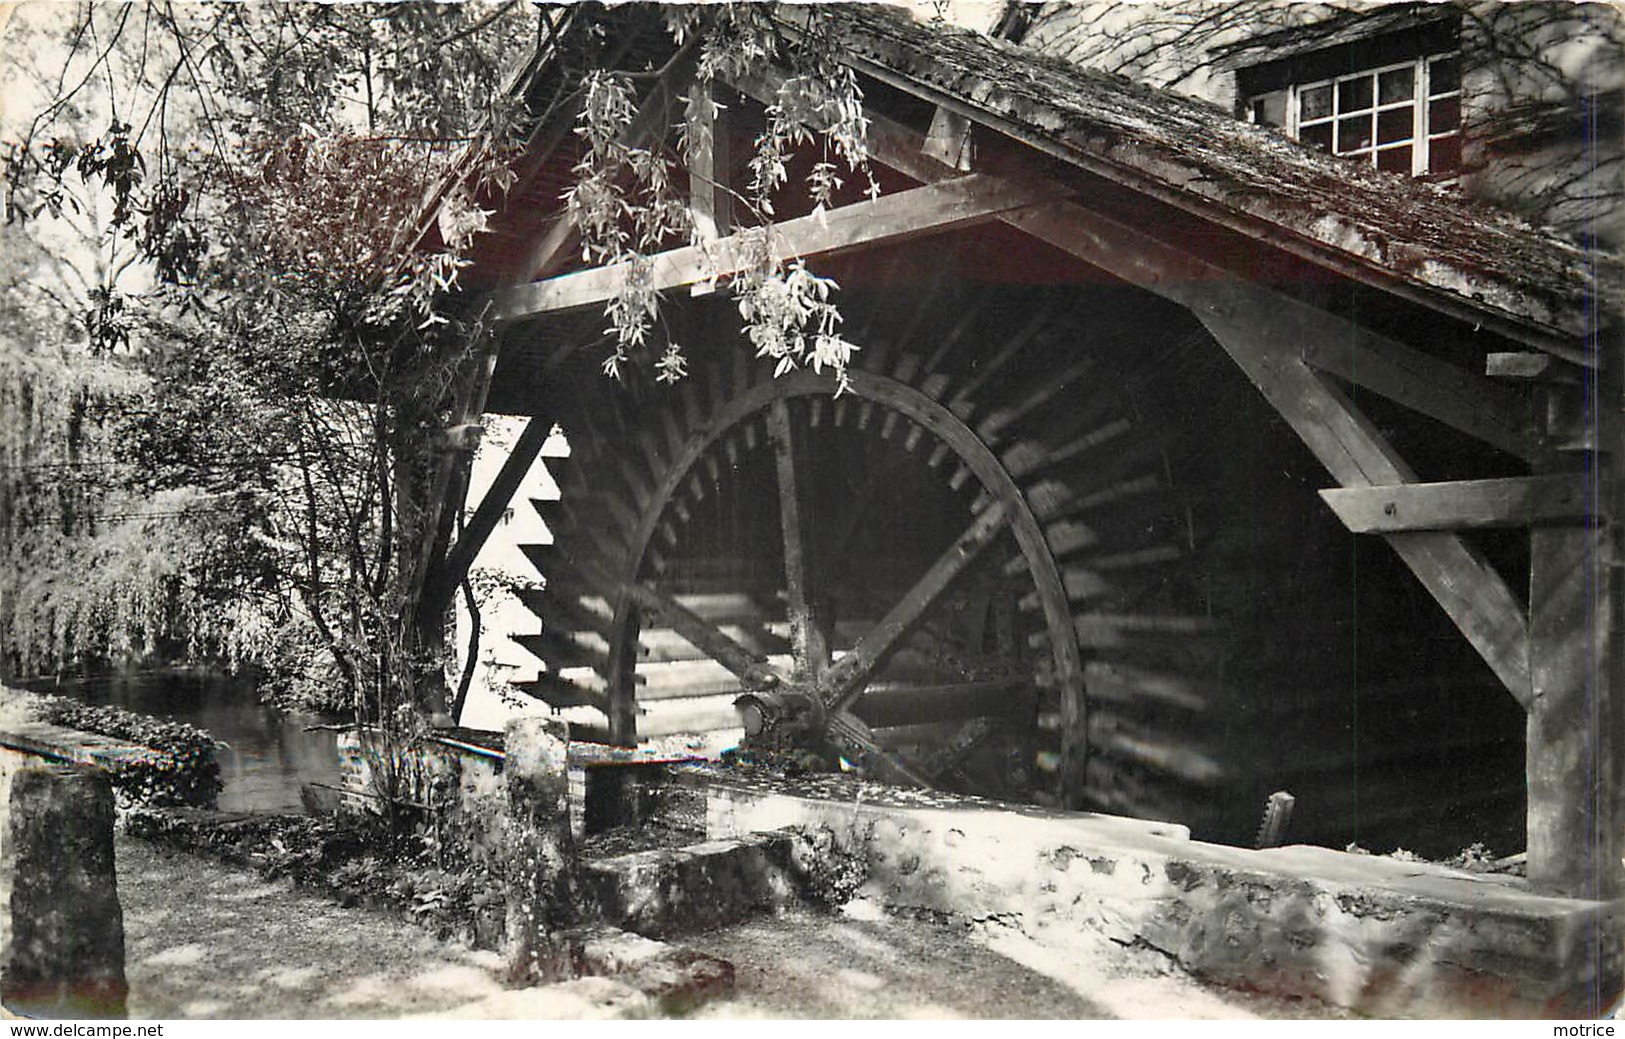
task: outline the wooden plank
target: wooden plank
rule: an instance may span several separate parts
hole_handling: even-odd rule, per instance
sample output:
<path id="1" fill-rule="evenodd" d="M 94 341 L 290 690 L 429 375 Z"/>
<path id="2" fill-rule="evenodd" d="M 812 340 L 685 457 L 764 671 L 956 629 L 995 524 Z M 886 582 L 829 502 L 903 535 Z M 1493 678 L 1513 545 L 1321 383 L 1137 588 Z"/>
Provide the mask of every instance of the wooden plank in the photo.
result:
<path id="1" fill-rule="evenodd" d="M 640 660 L 644 663 L 668 663 L 711 659 L 673 630 L 646 626 L 640 634 Z M 722 633 L 753 652 L 763 655 L 783 651 L 784 643 L 764 630 L 755 630 L 733 625 L 719 627 Z"/>
<path id="2" fill-rule="evenodd" d="M 841 710 L 862 694 L 866 682 L 879 667 L 896 643 L 914 629 L 957 577 L 992 543 L 1008 524 L 1010 516 L 1009 506 L 1001 499 L 977 517 L 963 534 L 958 537 L 906 594 L 842 659 L 828 670 L 816 684 L 815 694 L 827 704 L 832 712 Z"/>
<path id="3" fill-rule="evenodd" d="M 776 261 L 910 239 L 992 219 L 999 214 L 1054 199 L 1056 189 L 1052 184 L 1038 190 L 1025 183 L 983 174 L 973 174 L 888 195 L 773 225 L 768 232 L 768 250 Z M 494 292 L 493 319 L 508 321 L 602 303 L 620 293 L 629 269 L 620 265 L 582 271 Z M 746 231 L 706 244 L 667 251 L 651 258 L 650 286 L 659 291 L 735 274 L 757 263 L 757 231 Z"/>
<path id="4" fill-rule="evenodd" d="M 607 711 L 608 705 L 607 699 L 602 692 L 592 689 L 550 673 L 542 673 L 536 679 L 514 683 L 514 687 L 523 694 L 543 701 L 556 710 L 574 707 L 588 707 Z"/>
<path id="5" fill-rule="evenodd" d="M 1095 700 L 1134 706 L 1141 709 L 1164 709 L 1170 707 L 1197 714 L 1207 712 L 1220 698 L 1220 689 L 1215 679 L 1195 677 L 1175 672 L 1161 672 L 1124 663 L 1096 660 L 1085 666 L 1085 682 L 1090 696 Z"/>
<path id="6" fill-rule="evenodd" d="M 690 90 L 694 97 L 686 129 L 688 141 L 687 164 L 690 181 L 689 202 L 695 237 L 702 240 L 714 240 L 732 229 L 731 198 L 724 182 L 728 169 L 728 144 L 720 109 L 715 103 L 713 81 L 694 83 Z"/>
<path id="7" fill-rule="evenodd" d="M 1421 530 L 1462 530 L 1507 527 L 1526 527 L 1544 524 L 1583 521 L 1594 516 L 1598 505 L 1590 500 L 1590 489 L 1582 474 L 1528 477 L 1320 490 L 1319 494 L 1353 533 L 1384 533 Z"/>
<path id="8" fill-rule="evenodd" d="M 608 652 L 606 645 L 594 645 L 592 639 L 579 639 L 567 633 L 550 631 L 541 633 L 517 633 L 508 637 L 554 669 L 589 667 L 600 671 L 607 670 Z M 602 643 L 601 637 L 596 641 Z"/>
<path id="9" fill-rule="evenodd" d="M 1101 709 L 1091 713 L 1089 740 L 1092 751 L 1198 786 L 1212 786 L 1224 780 L 1227 771 L 1222 764 L 1197 743 L 1160 738 L 1150 733 L 1138 731 L 1137 727 L 1120 721 Z"/>
<path id="10" fill-rule="evenodd" d="M 1560 363 L 1558 359 L 1547 354 L 1531 352 L 1492 352 L 1486 355 L 1485 374 L 1491 377 L 1524 381 L 1548 379 L 1552 373 L 1560 371 Z"/>

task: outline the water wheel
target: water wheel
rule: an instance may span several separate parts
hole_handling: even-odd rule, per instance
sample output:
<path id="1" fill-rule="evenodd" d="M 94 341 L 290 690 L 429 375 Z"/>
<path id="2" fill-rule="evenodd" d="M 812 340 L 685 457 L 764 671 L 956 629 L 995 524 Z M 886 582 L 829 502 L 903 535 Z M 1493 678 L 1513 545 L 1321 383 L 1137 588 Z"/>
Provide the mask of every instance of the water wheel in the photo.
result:
<path id="1" fill-rule="evenodd" d="M 543 621 L 542 633 L 518 637 L 546 666 L 523 690 L 562 710 L 600 719 L 613 742 L 739 727 L 815 735 L 850 764 L 892 781 L 1154 815 L 1220 775 L 1194 738 L 1205 706 L 1198 693 L 1216 626 L 1184 594 L 1191 547 L 1159 434 L 1135 413 L 1135 383 L 1108 354 L 1122 346 L 1071 292 L 1001 288 L 956 311 L 940 290 L 846 306 L 863 348 L 848 391 L 836 397 L 832 378 L 803 371 L 774 379 L 767 363 L 749 357 L 719 304 L 707 311 L 685 383 L 628 392 L 581 365 L 561 410 L 574 453 L 558 471 L 564 499 L 545 512 L 556 543 L 529 550 L 547 582 L 526 599 Z"/>

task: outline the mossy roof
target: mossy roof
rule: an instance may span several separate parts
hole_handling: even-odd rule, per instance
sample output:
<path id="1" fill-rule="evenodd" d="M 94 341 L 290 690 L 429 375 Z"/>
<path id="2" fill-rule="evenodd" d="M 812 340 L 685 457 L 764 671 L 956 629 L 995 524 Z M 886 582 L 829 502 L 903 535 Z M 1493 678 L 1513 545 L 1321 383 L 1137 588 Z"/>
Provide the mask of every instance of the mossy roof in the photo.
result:
<path id="1" fill-rule="evenodd" d="M 944 24 L 918 22 L 889 7 L 853 4 L 820 7 L 852 64 L 919 95 L 959 108 L 971 117 L 1085 169 L 1348 274 L 1464 316 L 1481 315 L 1529 340 L 1584 349 L 1589 333 L 1621 312 L 1621 259 L 1615 255 L 1586 250 L 1499 208 L 1465 199 L 1456 191 L 1327 156 L 1267 128 L 1251 125 L 1205 102 Z"/>

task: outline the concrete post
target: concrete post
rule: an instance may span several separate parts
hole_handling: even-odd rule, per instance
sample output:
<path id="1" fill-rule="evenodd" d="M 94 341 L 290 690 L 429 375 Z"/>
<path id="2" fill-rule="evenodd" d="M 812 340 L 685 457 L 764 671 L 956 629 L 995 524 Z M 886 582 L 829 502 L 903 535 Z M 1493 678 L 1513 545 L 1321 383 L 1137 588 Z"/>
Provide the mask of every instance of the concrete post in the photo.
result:
<path id="1" fill-rule="evenodd" d="M 504 778 L 509 814 L 507 898 L 507 961 L 511 981 L 559 979 L 574 974 L 569 944 L 563 932 L 579 920 L 577 866 L 570 822 L 567 768 L 568 728 L 563 721 L 534 716 L 511 721 L 506 728 L 506 760 Z"/>
<path id="2" fill-rule="evenodd" d="M 109 776 L 99 769 L 54 765 L 21 769 L 13 778 L 9 806 L 10 815 L 0 850 L 0 867 L 10 879 L 9 925 L 0 959 L 0 999 L 9 1010 L 32 1017 L 124 1018 L 128 991 L 122 912 L 117 895 L 113 841 L 114 804 Z"/>

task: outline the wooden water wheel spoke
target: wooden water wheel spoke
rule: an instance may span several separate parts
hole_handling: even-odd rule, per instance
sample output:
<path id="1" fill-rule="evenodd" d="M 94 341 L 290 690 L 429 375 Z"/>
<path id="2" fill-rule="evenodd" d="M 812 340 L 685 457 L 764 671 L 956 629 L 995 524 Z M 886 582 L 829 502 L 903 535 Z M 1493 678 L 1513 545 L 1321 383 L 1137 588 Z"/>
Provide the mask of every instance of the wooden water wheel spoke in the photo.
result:
<path id="1" fill-rule="evenodd" d="M 766 688 L 778 685 L 782 677 L 766 658 L 743 645 L 672 597 L 644 582 L 618 583 L 597 569 L 582 567 L 582 574 L 600 594 L 612 602 L 622 592 L 647 620 L 668 627 L 737 677 L 749 688 Z"/>
<path id="2" fill-rule="evenodd" d="M 788 618 L 798 677 L 816 678 L 828 667 L 829 649 L 813 608 L 813 593 L 809 585 L 808 556 L 804 510 L 799 491 L 802 476 L 798 471 L 806 465 L 805 447 L 798 444 L 797 432 L 791 420 L 787 400 L 780 398 L 773 401 L 767 412 L 769 434 L 774 446 L 784 557 Z"/>
<path id="3" fill-rule="evenodd" d="M 871 768 L 883 777 L 916 786 L 929 788 L 933 785 L 928 777 L 915 765 L 909 762 L 904 756 L 878 744 L 863 725 L 844 713 L 832 713 L 827 720 L 827 731 L 834 741 L 848 750 L 855 749 L 861 751 Z"/>
<path id="4" fill-rule="evenodd" d="M 1030 706 L 1030 695 L 1024 696 L 1022 691 L 1031 679 L 1020 676 L 1006 676 L 943 682 L 901 682 L 879 681 L 872 683 L 855 709 L 862 719 L 874 729 L 913 724 L 923 718 L 944 722 L 1014 714 L 1024 706 Z"/>
<path id="5" fill-rule="evenodd" d="M 556 633 L 591 628 L 585 649 L 556 637 L 526 640 L 552 673 L 586 660 L 572 675 L 586 691 L 533 683 L 553 706 L 597 705 L 623 742 L 689 733 L 734 740 L 743 720 L 748 751 L 765 756 L 810 753 L 829 766 L 838 755 L 876 779 L 1078 805 L 1089 763 L 1085 741 L 1102 728 L 1085 715 L 1084 650 L 1119 664 L 1156 663 L 1193 637 L 1122 621 L 1131 613 L 1177 613 L 1161 594 L 1167 556 L 1135 502 L 1161 507 L 1154 449 L 1126 450 L 1144 441 L 1117 401 L 1082 382 L 1095 363 L 1074 347 L 1052 357 L 1059 317 L 1055 300 L 1005 308 L 983 315 L 943 315 L 926 306 L 915 321 L 936 352 L 886 331 L 909 317 L 903 308 L 875 311 L 877 332 L 837 398 L 831 378 L 802 370 L 774 378 L 732 354 L 720 355 L 670 402 L 581 401 L 603 431 L 572 457 L 571 516 L 559 543 L 606 575 L 556 589 L 571 602 L 543 621 Z M 625 412 L 627 428 L 608 426 L 615 412 Z M 989 347 L 960 359 L 982 338 Z"/>
<path id="6" fill-rule="evenodd" d="M 816 695 L 834 712 L 844 708 L 861 695 L 867 683 L 897 643 L 914 629 L 953 582 L 995 539 L 1006 526 L 1009 516 L 1007 504 L 999 500 L 979 515 L 886 615 L 837 663 L 820 678 L 816 686 Z"/>
<path id="7" fill-rule="evenodd" d="M 654 622 L 669 628 L 733 674 L 748 688 L 766 688 L 778 685 L 783 678 L 768 661 L 723 632 L 720 628 L 685 607 L 675 599 L 646 584 L 634 583 L 627 588 L 633 602 L 642 610 L 647 622 Z"/>

